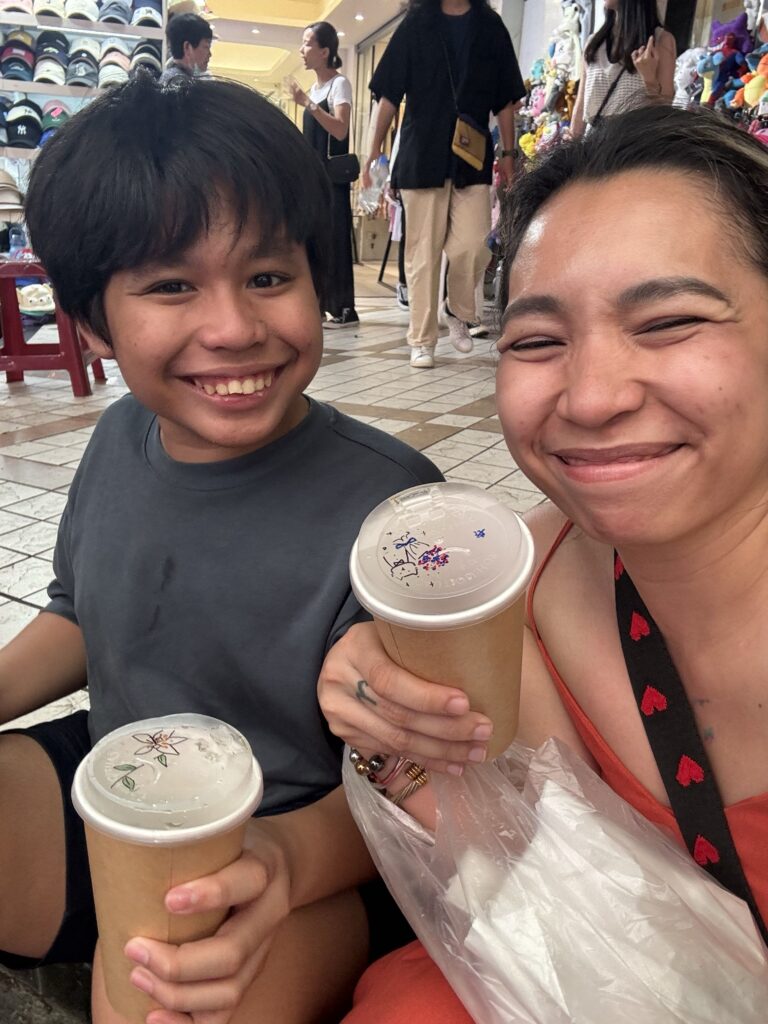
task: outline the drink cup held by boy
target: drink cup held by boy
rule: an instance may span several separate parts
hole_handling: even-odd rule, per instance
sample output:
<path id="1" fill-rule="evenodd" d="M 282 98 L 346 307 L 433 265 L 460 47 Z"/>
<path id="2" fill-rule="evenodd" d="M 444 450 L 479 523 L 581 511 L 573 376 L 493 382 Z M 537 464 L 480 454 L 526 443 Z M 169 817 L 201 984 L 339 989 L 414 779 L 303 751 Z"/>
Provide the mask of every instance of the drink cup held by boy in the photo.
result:
<path id="1" fill-rule="evenodd" d="M 170 890 L 165 905 L 173 914 L 225 911 L 227 919 L 210 940 L 172 945 L 136 935 L 126 946 L 133 984 L 161 1007 L 147 1014 L 148 1024 L 168 1024 L 196 1013 L 217 1024 L 264 1019 L 278 1024 L 339 1018 L 369 950 L 368 918 L 358 888 L 375 875 L 339 790 L 340 756 L 317 707 L 316 683 L 324 655 L 362 613 L 350 589 L 347 557 L 360 523 L 379 501 L 405 487 L 441 478 L 420 454 L 304 395 L 320 363 L 324 253 L 328 235 L 328 188 L 323 169 L 291 122 L 255 92 L 233 83 L 203 79 L 175 82 L 166 89 L 140 77 L 91 104 L 58 133 L 34 165 L 25 210 L 33 244 L 66 310 L 94 351 L 115 361 L 132 392 L 104 412 L 78 470 L 60 526 L 48 607 L 0 653 L 0 722 L 9 722 L 88 683 L 91 711 L 0 736 L 0 817 L 17 824 L 0 839 L 0 961 L 14 967 L 92 959 L 97 936 L 83 832 L 67 795 L 77 764 L 102 736 L 129 722 L 188 711 L 224 720 L 245 735 L 265 775 L 259 817 L 247 822 L 244 855 L 229 867 Z M 94 963 L 94 1024 L 122 1024 L 105 997 L 98 951 Z M 378 916 L 371 926 L 375 949 L 399 940 Z"/>

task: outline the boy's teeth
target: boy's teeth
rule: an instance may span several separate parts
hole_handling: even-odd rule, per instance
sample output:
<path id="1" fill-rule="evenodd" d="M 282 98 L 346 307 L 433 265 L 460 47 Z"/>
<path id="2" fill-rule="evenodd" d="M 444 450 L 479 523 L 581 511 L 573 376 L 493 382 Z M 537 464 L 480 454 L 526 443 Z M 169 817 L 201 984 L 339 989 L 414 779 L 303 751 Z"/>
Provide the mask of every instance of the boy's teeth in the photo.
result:
<path id="1" fill-rule="evenodd" d="M 216 395 L 225 396 L 238 394 L 249 395 L 262 391 L 272 385 L 274 375 L 271 371 L 258 377 L 234 378 L 226 382 L 219 382 L 214 385 L 206 382 L 197 382 L 207 395 Z"/>

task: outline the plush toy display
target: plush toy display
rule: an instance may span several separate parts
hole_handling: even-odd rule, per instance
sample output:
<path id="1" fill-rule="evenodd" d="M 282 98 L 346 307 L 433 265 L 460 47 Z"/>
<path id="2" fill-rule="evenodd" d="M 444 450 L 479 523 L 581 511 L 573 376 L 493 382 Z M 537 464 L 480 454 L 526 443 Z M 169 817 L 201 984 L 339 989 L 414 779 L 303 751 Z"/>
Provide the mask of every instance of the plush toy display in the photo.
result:
<path id="1" fill-rule="evenodd" d="M 555 144 L 570 123 L 582 61 L 583 20 L 592 4 L 581 0 L 564 0 L 562 7 L 562 19 L 550 37 L 546 57 L 537 59 L 533 65 L 526 84 L 528 96 L 519 118 L 523 129 L 518 141 L 521 152 L 530 159 Z"/>

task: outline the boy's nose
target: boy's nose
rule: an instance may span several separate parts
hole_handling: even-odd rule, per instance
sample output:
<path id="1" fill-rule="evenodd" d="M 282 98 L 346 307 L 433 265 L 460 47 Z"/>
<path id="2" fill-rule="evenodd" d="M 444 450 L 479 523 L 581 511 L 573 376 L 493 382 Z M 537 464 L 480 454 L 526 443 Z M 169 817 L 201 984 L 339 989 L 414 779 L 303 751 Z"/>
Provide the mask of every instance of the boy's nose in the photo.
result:
<path id="1" fill-rule="evenodd" d="M 239 298 L 218 298 L 211 305 L 210 315 L 205 324 L 201 325 L 198 336 L 201 344 L 209 348 L 219 348 L 242 349 L 265 343 L 268 336 L 267 324 L 254 309 L 253 303 Z"/>

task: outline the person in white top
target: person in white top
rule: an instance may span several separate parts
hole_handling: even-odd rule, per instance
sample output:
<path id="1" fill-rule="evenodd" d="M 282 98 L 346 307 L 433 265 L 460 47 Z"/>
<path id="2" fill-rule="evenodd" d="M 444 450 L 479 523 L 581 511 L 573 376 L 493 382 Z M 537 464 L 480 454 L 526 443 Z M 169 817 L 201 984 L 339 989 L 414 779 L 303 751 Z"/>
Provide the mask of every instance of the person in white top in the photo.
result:
<path id="1" fill-rule="evenodd" d="M 316 81 L 306 94 L 295 81 L 290 82 L 290 91 L 295 102 L 304 107 L 303 132 L 327 167 L 330 158 L 348 153 L 352 97 L 351 82 L 337 70 L 343 63 L 338 54 L 339 40 L 335 29 L 329 22 L 316 22 L 305 29 L 300 50 L 305 68 L 315 73 Z M 324 324 L 329 328 L 341 328 L 359 324 L 359 318 L 355 310 L 351 236 L 352 220 L 350 201 L 350 183 L 332 184 L 333 202 L 333 233 L 331 251 L 331 265 L 328 270 L 324 304 L 329 317 Z"/>
<path id="2" fill-rule="evenodd" d="M 579 90 L 571 125 L 571 134 L 576 138 L 602 117 L 621 113 L 651 102 L 671 103 L 674 95 L 674 79 L 676 44 L 673 35 L 664 29 L 658 16 L 656 0 L 605 0 L 606 15 L 604 24 L 590 39 L 585 48 Z"/>

